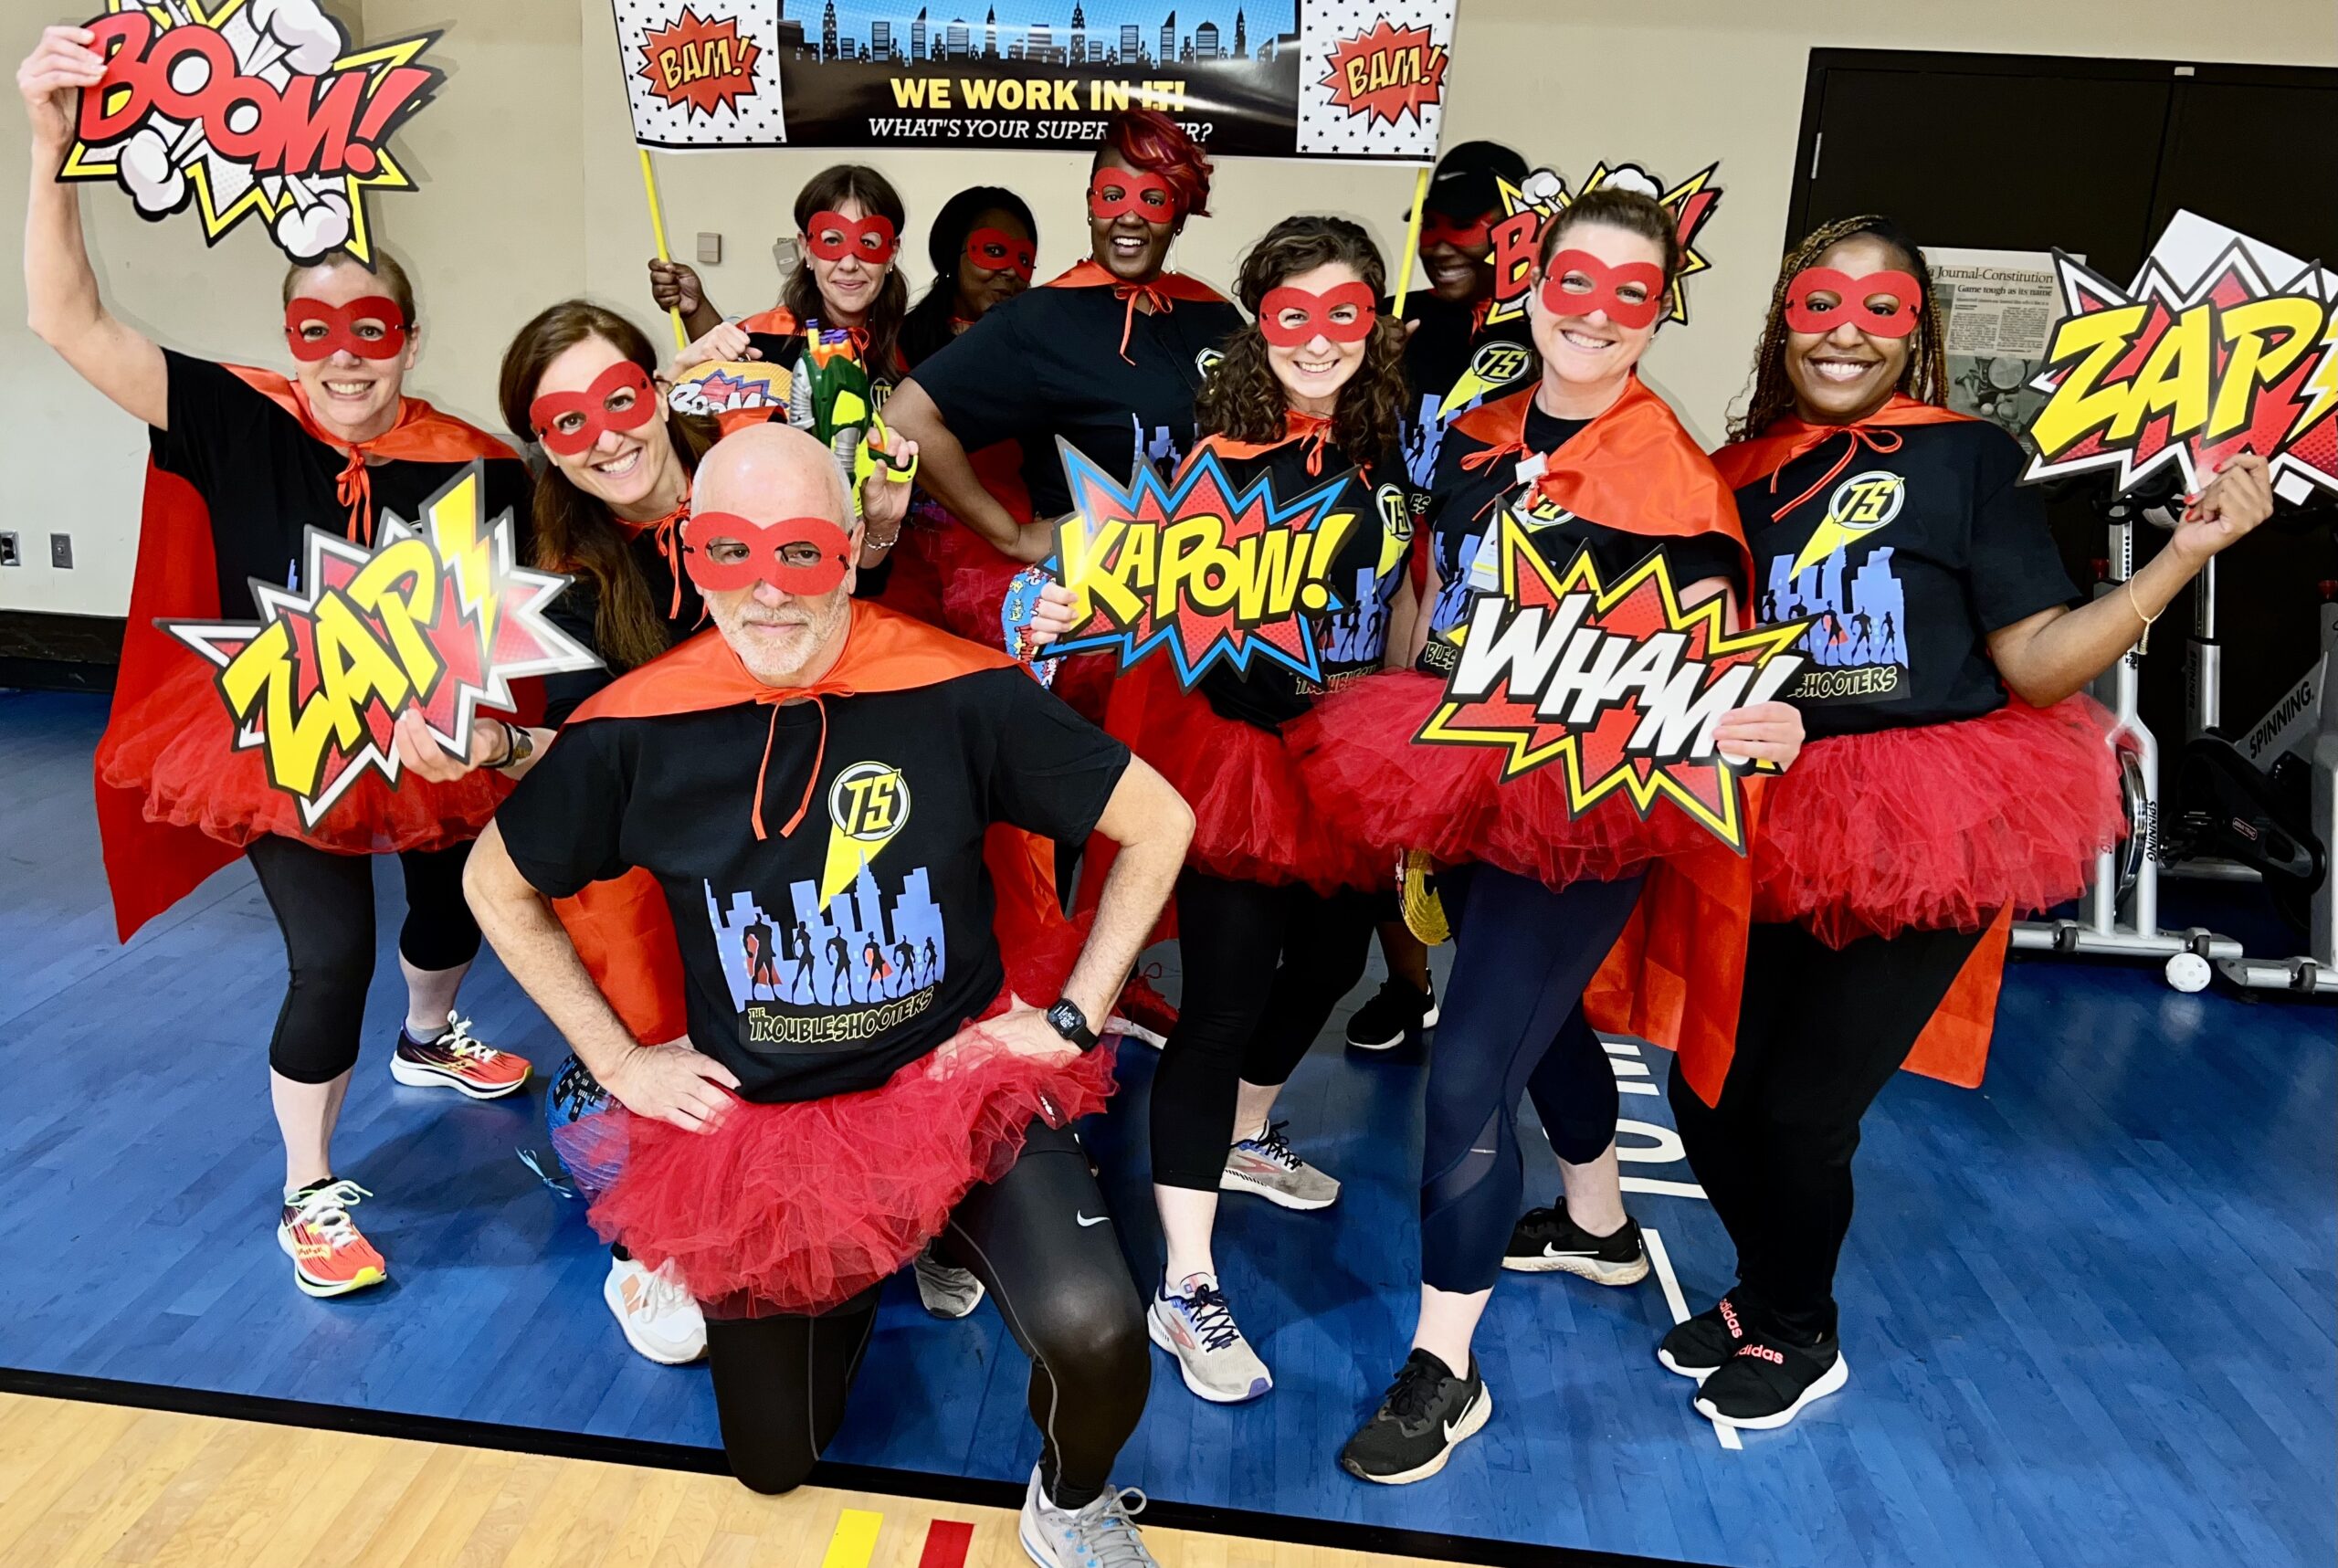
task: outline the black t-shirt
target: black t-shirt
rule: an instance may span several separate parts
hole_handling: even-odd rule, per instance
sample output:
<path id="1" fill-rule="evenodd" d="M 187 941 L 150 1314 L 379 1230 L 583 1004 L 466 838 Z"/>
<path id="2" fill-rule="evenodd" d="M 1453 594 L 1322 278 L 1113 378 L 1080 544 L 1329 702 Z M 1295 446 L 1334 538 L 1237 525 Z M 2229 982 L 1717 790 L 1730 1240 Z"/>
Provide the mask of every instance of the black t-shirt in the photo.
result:
<path id="1" fill-rule="evenodd" d="M 702 600 L 685 573 L 680 581 L 679 610 L 669 615 L 675 606 L 676 576 L 658 547 L 654 532 L 645 531 L 631 538 L 627 551 L 641 574 L 652 608 L 659 616 L 668 648 L 701 628 Z M 547 616 L 558 627 L 606 658 L 598 634 L 599 587 L 591 576 L 572 572 L 572 583 L 554 602 Z M 577 707 L 625 672 L 605 668 L 543 677 L 546 702 L 542 723 L 554 729 L 564 723 Z"/>
<path id="2" fill-rule="evenodd" d="M 337 478 L 347 464 L 346 452 L 311 437 L 298 418 L 223 365 L 165 349 L 168 429 L 150 431 L 152 456 L 159 468 L 187 479 L 204 498 L 210 515 L 222 617 L 233 619 L 258 613 L 248 590 L 252 578 L 298 591 L 305 527 L 314 525 L 339 538 L 346 531 L 349 508 L 337 498 Z M 368 476 L 376 521 L 388 513 L 414 523 L 431 497 L 463 470 L 466 463 L 393 460 L 370 466 Z M 485 510 L 489 521 L 508 510 L 512 517 L 516 559 L 531 559 L 530 475 L 517 457 L 487 460 Z"/>
<path id="3" fill-rule="evenodd" d="M 1387 458 L 1367 469 L 1354 469 L 1335 443 L 1324 446 L 1320 474 L 1307 471 L 1305 442 L 1293 441 L 1252 458 L 1224 459 L 1229 477 L 1243 489 L 1267 475 L 1278 502 L 1288 502 L 1350 469 L 1335 510 L 1354 514 L 1333 562 L 1332 577 L 1345 607 L 1311 620 L 1326 679 L 1380 667 L 1386 638 L 1389 602 L 1401 580 L 1412 528 L 1408 492 L 1399 479 L 1374 484 L 1373 473 L 1402 474 L 1401 467 Z M 1305 712 L 1324 689 L 1275 660 L 1255 656 L 1245 671 L 1217 664 L 1203 676 L 1198 688 L 1219 715 L 1271 729 Z"/>
<path id="4" fill-rule="evenodd" d="M 1129 478 L 1140 451 L 1166 474 L 1195 444 L 1194 401 L 1225 340 L 1243 324 L 1239 310 L 1222 300 L 1180 300 L 1166 311 L 1133 314 L 1125 361 L 1119 349 L 1128 306 L 1107 287 L 1036 287 L 993 309 L 916 370 L 914 380 L 928 393 L 956 440 L 970 453 L 1008 438 L 1022 443 L 1022 472 L 1037 519 L 1052 519 L 1070 510 L 1070 500 L 1054 440 L 1059 435 L 1122 481 Z"/>
<path id="5" fill-rule="evenodd" d="M 1830 440 L 1785 466 L 1774 489 L 1767 476 L 1737 491 L 1737 498 L 1760 584 L 1755 609 L 1764 622 L 1818 616 L 1802 647 L 1812 662 L 1782 696 L 1799 706 L 1814 738 L 1977 717 L 2003 706 L 2006 696 L 1985 647 L 1989 633 L 2076 598 L 2036 493 L 2017 483 L 2026 462 L 2018 443 L 1996 425 L 1975 420 L 1899 428 L 1900 449 L 1878 453 L 1864 447 L 1832 481 L 1776 522 L 1775 513 L 1821 479 L 1843 456 L 1843 441 Z"/>
<path id="6" fill-rule="evenodd" d="M 828 699 L 825 748 L 819 712 L 808 701 L 778 708 L 765 774 L 765 839 L 755 839 L 749 820 L 774 710 L 753 703 L 651 718 L 590 717 L 566 726 L 499 812 L 498 824 L 517 868 L 542 894 L 559 898 L 639 866 L 659 879 L 680 942 L 691 1043 L 732 1069 L 751 1101 L 802 1100 L 874 1088 L 938 1046 L 995 999 L 1004 981 L 982 845 L 987 826 L 1004 820 L 1056 841 L 1082 842 L 1100 816 L 1130 754 L 1017 668 L 1001 667 L 906 690 Z M 791 836 L 780 835 L 817 762 L 811 808 Z"/>
<path id="7" fill-rule="evenodd" d="M 1469 604 L 1476 595 L 1495 585 L 1491 561 L 1471 580 L 1488 534 L 1521 484 L 1517 461 L 1508 458 L 1466 469 L 1462 462 L 1487 445 L 1456 430 L 1445 441 L 1429 507 L 1432 556 L 1440 589 L 1429 610 L 1429 636 L 1417 667 L 1438 676 L 1450 672 L 1453 632 L 1468 619 Z M 1586 546 L 1604 580 L 1620 577 L 1659 551 L 1678 588 L 1713 576 L 1724 577 L 1743 596 L 1743 563 L 1736 542 L 1720 534 L 1653 538 L 1570 514 L 1552 513 L 1547 521 L 1529 516 L 1538 553 L 1562 570 Z M 1530 404 L 1522 436 L 1531 451 L 1549 458 L 1592 422 L 1554 417 Z"/>
<path id="8" fill-rule="evenodd" d="M 1403 423 L 1403 447 L 1407 470 L 1415 486 L 1424 492 L 1435 479 L 1442 438 L 1452 419 L 1485 400 L 1530 384 L 1538 365 L 1528 321 L 1522 316 L 1487 327 L 1480 321 L 1489 301 L 1453 303 L 1422 289 L 1408 295 L 1402 320 L 1420 321 L 1406 342 L 1405 366 L 1410 389 Z M 1449 409 L 1443 405 L 1466 376 L 1469 385 Z M 1393 311 L 1393 301 L 1384 301 L 1382 309 Z"/>

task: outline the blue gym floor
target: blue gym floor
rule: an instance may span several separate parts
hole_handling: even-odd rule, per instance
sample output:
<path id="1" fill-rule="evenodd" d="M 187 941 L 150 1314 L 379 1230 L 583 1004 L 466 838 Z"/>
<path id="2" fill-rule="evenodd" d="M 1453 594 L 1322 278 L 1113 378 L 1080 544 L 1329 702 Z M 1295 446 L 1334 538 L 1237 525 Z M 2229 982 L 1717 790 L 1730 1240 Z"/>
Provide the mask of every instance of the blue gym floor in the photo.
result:
<path id="1" fill-rule="evenodd" d="M 2009 973 L 1988 1087 L 1972 1094 L 1903 1075 L 1869 1116 L 1841 1290 L 1851 1384 L 1787 1429 L 1727 1448 L 1651 1353 L 1673 1314 L 1660 1277 L 1622 1292 L 1557 1279 L 1504 1278 L 1480 1342 L 1498 1415 L 1437 1479 L 1404 1489 L 1367 1487 L 1336 1471 L 1332 1456 L 1400 1361 L 1411 1321 L 1420 1050 L 1371 1058 L 1321 1042 L 1283 1100 L 1299 1146 L 1347 1184 L 1339 1206 L 1307 1216 L 1229 1195 L 1218 1243 L 1228 1296 L 1279 1380 L 1266 1400 L 1228 1409 L 1193 1400 L 1158 1353 L 1151 1407 L 1116 1479 L 1175 1502 L 1714 1564 L 2327 1565 L 2334 1553 L 2338 1117 L 2330 1006 L 2168 991 L 2151 969 L 2027 963 Z M 579 1214 L 514 1157 L 543 1143 L 537 1094 L 485 1107 L 393 1085 L 385 1065 L 401 999 L 392 952 L 397 879 L 383 876 L 383 945 L 367 1045 L 340 1133 L 340 1169 L 376 1193 L 362 1217 L 394 1268 L 387 1289 L 334 1304 L 297 1294 L 272 1232 L 281 1163 L 265 1098 L 264 1051 L 283 975 L 274 923 L 246 869 L 229 868 L 124 949 L 114 943 L 87 788 L 103 698 L 0 692 L 0 1366 L 704 1447 L 717 1439 L 704 1370 L 657 1368 L 627 1350 L 599 1299 L 606 1258 Z M 1020 1482 L 1037 1450 L 1023 1412 L 1024 1363 L 990 1306 L 958 1324 L 930 1321 L 897 1280 L 833 1459 L 910 1471 Z M 1625 1098 L 1630 1205 L 1654 1232 L 1691 1310 L 1728 1282 L 1725 1238 L 1691 1184 L 1659 1094 Z M 1090 1132 L 1134 1255 L 1157 1257 L 1138 1158 L 1151 1053 L 1128 1047 L 1120 1107 Z M 490 955 L 463 998 L 481 1035 L 551 1066 L 562 1049 Z M 1662 1082 L 1662 1053 L 1617 1048 L 1627 1089 Z M 1529 1187 L 1547 1194 L 1556 1172 L 1542 1149 Z"/>

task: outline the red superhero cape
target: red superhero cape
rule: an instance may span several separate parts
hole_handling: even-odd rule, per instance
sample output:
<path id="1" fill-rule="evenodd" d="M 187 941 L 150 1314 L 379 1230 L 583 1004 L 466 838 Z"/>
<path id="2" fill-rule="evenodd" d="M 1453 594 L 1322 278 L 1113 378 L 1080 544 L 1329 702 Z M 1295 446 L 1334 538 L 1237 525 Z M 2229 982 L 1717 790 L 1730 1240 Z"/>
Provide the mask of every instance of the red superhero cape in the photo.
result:
<path id="1" fill-rule="evenodd" d="M 1225 303 L 1224 298 L 1206 285 L 1180 274 L 1165 271 L 1141 284 L 1120 279 L 1091 258 L 1085 258 L 1045 285 L 1051 288 L 1110 287 L 1115 298 L 1126 301 L 1122 336 L 1119 345 L 1120 356 L 1129 360 L 1127 348 L 1139 302 L 1149 303 L 1156 313 L 1170 310 L 1177 300 L 1203 300 Z"/>
<path id="2" fill-rule="evenodd" d="M 1904 1064 L 1912 1070 L 1967 1088 L 1977 1088 L 1984 1077 L 2010 931 L 2010 912 L 2002 912 L 1983 935 Z M 1732 490 L 1767 477 L 1775 489 L 1777 475 L 1788 463 L 1838 437 L 1845 438 L 1844 458 L 1812 489 L 1821 489 L 1865 447 L 1894 450 L 1897 437 L 1885 444 L 1870 432 L 1964 421 L 1972 416 L 1896 394 L 1879 409 L 1851 425 L 1816 425 L 1789 415 L 1757 435 L 1726 446 L 1713 454 L 1712 462 Z"/>
<path id="3" fill-rule="evenodd" d="M 619 879 L 595 884 L 553 906 L 595 983 L 638 1042 L 654 1045 L 681 1037 L 687 1030 L 682 969 L 669 910 L 654 876 L 638 868 Z M 1081 934 L 1063 914 L 1053 884 L 1051 847 L 1019 828 L 995 823 L 985 835 L 985 858 L 995 894 L 994 926 L 1012 986 L 1026 1001 L 1052 1002 L 1081 946 Z M 853 600 L 846 644 L 834 668 L 816 683 L 791 691 L 791 700 L 805 700 L 907 689 L 1015 663 L 1005 652 L 978 647 L 880 605 Z M 747 671 L 717 629 L 709 629 L 611 684 L 580 706 L 569 722 L 688 713 L 772 700 L 773 691 Z M 736 803 L 742 825 L 749 819 L 750 802 Z"/>
<path id="4" fill-rule="evenodd" d="M 159 619 L 216 620 L 222 616 L 216 582 L 216 560 L 207 504 L 192 484 L 149 461 L 142 501 L 141 529 L 128 615 L 108 729 L 98 744 L 93 776 L 102 856 L 115 910 L 118 936 L 123 942 L 199 885 L 208 875 L 238 857 L 236 849 L 195 829 L 148 821 L 141 792 L 107 785 L 106 765 L 121 739 L 114 725 L 161 683 L 176 660 L 195 657 L 154 624 Z M 515 457 L 507 445 L 416 398 L 405 398 L 391 430 L 356 447 L 327 432 L 314 418 L 298 384 L 271 371 L 231 365 L 225 367 L 292 415 L 310 436 L 338 451 L 401 461 L 459 462 L 476 458 Z M 362 467 L 356 467 L 346 500 L 352 502 L 351 537 L 371 536 L 371 502 Z"/>
<path id="5" fill-rule="evenodd" d="M 1584 994 L 1585 1016 L 1597 1029 L 1637 1036 L 1680 1051 L 1688 1081 L 1709 1104 L 1716 1100 L 1733 1050 L 1752 898 L 1751 861 L 1716 841 L 1709 847 L 1651 864 L 1636 911 Z M 1634 376 L 1621 397 L 1549 458 L 1536 487 L 1557 504 L 1604 525 L 1659 539 L 1720 534 L 1737 546 L 1747 583 L 1753 571 L 1731 491 L 1664 402 Z M 1467 460 L 1475 466 L 1528 455 L 1523 431 L 1534 392 L 1531 388 L 1472 409 L 1453 426 L 1486 448 Z M 1758 822 L 1760 781 L 1748 780 L 1744 802 L 1748 833 Z"/>

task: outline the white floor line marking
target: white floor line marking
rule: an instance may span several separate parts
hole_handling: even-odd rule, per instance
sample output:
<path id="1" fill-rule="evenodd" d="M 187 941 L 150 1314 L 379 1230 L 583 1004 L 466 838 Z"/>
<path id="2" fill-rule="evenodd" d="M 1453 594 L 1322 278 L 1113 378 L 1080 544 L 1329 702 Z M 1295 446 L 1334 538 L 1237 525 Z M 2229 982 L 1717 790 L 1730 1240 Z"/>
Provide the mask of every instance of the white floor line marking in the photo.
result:
<path id="1" fill-rule="evenodd" d="M 1707 1195 L 1699 1184 L 1627 1175 L 1620 1176 L 1621 1190 L 1625 1192 L 1705 1199 Z"/>
<path id="2" fill-rule="evenodd" d="M 1649 1096 L 1659 1096 L 1661 1091 L 1652 1084 L 1619 1080 L 1617 1086 L 1619 1093 Z"/>
<path id="3" fill-rule="evenodd" d="M 1690 1315 L 1660 1234 L 1654 1227 L 1643 1226 L 1643 1239 L 1675 1324 L 1686 1321 Z M 1722 1448 L 1742 1452 L 1742 1442 L 1734 1429 L 1717 1423 L 1711 1423 Z"/>

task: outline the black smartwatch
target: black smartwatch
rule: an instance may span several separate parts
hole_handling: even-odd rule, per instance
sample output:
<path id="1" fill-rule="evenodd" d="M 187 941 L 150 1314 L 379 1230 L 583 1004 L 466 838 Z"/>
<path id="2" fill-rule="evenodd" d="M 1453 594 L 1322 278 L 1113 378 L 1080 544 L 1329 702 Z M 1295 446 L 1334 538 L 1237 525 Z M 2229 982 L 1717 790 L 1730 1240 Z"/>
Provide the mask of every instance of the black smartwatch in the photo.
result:
<path id="1" fill-rule="evenodd" d="M 1068 999 L 1060 999 L 1045 1012 L 1045 1019 L 1059 1036 L 1084 1050 L 1093 1049 L 1099 1043 L 1099 1037 L 1078 1005 Z"/>

